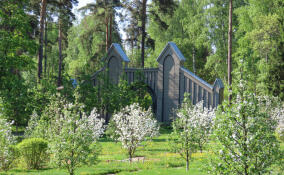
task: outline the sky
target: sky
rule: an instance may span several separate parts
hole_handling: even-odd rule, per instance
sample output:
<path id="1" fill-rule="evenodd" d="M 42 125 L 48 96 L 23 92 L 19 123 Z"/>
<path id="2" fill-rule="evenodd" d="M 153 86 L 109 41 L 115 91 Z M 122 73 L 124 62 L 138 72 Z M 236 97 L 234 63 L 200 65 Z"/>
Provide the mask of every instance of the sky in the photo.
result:
<path id="1" fill-rule="evenodd" d="M 74 8 L 79 8 L 86 5 L 87 3 L 91 3 L 96 1 L 94 0 L 78 0 L 78 2 L 79 2 L 77 7 Z"/>
<path id="2" fill-rule="evenodd" d="M 75 13 L 77 21 L 75 23 L 77 22 L 78 23 L 82 18 L 79 12 L 77 12 L 75 11 L 89 3 L 95 2 L 97 0 L 78 0 L 78 5 L 73 8 L 73 12 Z M 122 39 L 125 40 L 126 38 L 126 33 L 122 30 L 124 23 L 120 23 L 118 18 L 114 19 L 116 20 L 118 24 L 118 28 L 119 28 Z M 153 1 L 152 0 L 148 0 L 147 3 L 148 4 L 149 4 Z"/>
<path id="3" fill-rule="evenodd" d="M 82 18 L 79 12 L 77 12 L 78 9 L 86 5 L 86 4 L 94 2 L 96 0 L 78 0 L 78 5 L 73 7 L 73 10 L 72 10 L 75 15 L 76 15 L 76 18 L 79 22 Z"/>

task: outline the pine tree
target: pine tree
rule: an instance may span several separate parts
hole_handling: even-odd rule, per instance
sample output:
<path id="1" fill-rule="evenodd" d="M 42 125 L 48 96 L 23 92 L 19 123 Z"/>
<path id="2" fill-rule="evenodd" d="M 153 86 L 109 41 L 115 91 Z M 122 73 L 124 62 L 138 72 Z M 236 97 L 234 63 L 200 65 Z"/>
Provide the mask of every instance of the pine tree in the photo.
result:
<path id="1" fill-rule="evenodd" d="M 66 35 L 68 30 L 72 25 L 72 20 L 76 19 L 75 18 L 75 16 L 72 12 L 73 5 L 78 3 L 78 1 L 76 0 L 56 0 L 52 3 L 57 6 L 58 20 L 58 47 L 59 51 L 58 70 L 57 85 L 58 87 L 62 85 L 62 69 L 63 57 L 62 53 L 63 45 L 63 38 L 66 42 L 67 38 Z"/>
<path id="2" fill-rule="evenodd" d="M 115 8 L 119 7 L 120 5 L 120 1 L 118 0 L 110 0 L 112 1 L 104 0 L 98 0 L 94 3 L 91 3 L 79 9 L 82 11 L 90 10 L 93 15 L 98 15 L 96 16 L 101 17 L 100 21 L 104 21 L 105 29 L 105 47 L 106 53 L 112 42 L 112 36 L 113 30 L 114 18 L 116 14 L 116 12 Z"/>

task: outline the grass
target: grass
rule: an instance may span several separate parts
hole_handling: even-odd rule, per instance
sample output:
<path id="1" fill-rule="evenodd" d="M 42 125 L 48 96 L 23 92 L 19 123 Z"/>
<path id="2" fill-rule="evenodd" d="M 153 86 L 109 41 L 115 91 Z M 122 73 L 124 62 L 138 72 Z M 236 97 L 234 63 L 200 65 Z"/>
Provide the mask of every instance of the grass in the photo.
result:
<path id="1" fill-rule="evenodd" d="M 99 164 L 92 166 L 85 166 L 81 167 L 76 170 L 76 175 L 109 175 L 113 174 L 122 175 L 187 175 L 207 175 L 206 166 L 206 160 L 209 154 L 205 152 L 203 153 L 197 153 L 193 154 L 193 159 L 190 163 L 190 168 L 189 172 L 185 172 L 185 161 L 177 154 L 169 152 L 169 146 L 167 142 L 167 139 L 170 132 L 169 129 L 161 128 L 161 134 L 158 138 L 154 138 L 152 142 L 144 142 L 143 144 L 144 146 L 139 148 L 136 153 L 136 157 L 137 156 L 145 157 L 144 163 L 141 159 L 139 162 L 134 162 L 130 164 L 128 161 L 120 161 L 123 160 L 127 160 L 127 155 L 125 151 L 121 148 L 121 144 L 106 138 L 102 138 L 100 144 L 101 142 L 102 149 L 101 153 L 99 157 Z M 68 175 L 67 171 L 62 169 L 52 169 L 32 170 L 14 169 L 4 173 L 0 171 L 0 175 Z M 282 144 L 280 148 L 284 149 L 284 144 Z"/>

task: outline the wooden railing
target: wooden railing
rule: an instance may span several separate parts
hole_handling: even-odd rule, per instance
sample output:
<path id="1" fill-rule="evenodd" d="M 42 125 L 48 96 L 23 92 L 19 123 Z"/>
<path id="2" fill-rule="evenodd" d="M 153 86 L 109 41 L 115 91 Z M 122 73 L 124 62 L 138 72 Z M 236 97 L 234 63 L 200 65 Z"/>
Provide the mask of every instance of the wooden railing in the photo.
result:
<path id="1" fill-rule="evenodd" d="M 193 104 L 195 104 L 200 101 L 203 100 L 204 106 L 209 107 L 209 106 L 214 108 L 215 107 L 222 101 L 223 95 L 223 89 L 224 87 L 222 82 L 220 79 L 216 79 L 216 80 L 213 85 L 208 84 L 208 83 L 188 70 L 182 67 L 180 69 L 180 99 L 182 102 L 183 96 L 183 94 L 186 92 L 190 94 L 190 97 Z"/>
<path id="2" fill-rule="evenodd" d="M 124 71 L 125 75 L 124 79 L 127 80 L 128 84 L 130 84 L 135 81 L 139 80 L 144 82 L 146 84 L 155 92 L 155 91 L 157 88 L 157 83 L 156 85 L 157 80 L 158 68 L 147 68 L 143 69 L 135 68 L 125 68 Z"/>

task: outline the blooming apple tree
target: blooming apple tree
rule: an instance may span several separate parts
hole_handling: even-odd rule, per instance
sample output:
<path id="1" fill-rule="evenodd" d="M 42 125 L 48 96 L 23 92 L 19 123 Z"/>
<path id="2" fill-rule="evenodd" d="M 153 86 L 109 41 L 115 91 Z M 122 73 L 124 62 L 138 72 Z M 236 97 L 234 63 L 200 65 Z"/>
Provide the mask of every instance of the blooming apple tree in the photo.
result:
<path id="1" fill-rule="evenodd" d="M 74 169 L 83 164 L 94 163 L 95 160 L 98 154 L 98 150 L 93 146 L 96 146 L 96 142 L 103 133 L 104 129 L 104 120 L 99 118 L 99 115 L 94 108 L 88 117 L 84 111 L 83 113 L 83 106 L 70 103 L 63 106 L 63 109 L 59 109 L 62 111 L 56 114 L 53 121 L 51 121 L 50 134 L 51 132 L 50 140 L 50 144 L 49 144 L 52 157 L 52 161 L 58 166 L 67 169 L 70 175 L 74 175 Z"/>
<path id="2" fill-rule="evenodd" d="M 269 111 L 264 110 L 262 101 L 254 94 L 246 90 L 245 91 L 245 86 L 238 89 L 238 94 L 231 104 L 224 104 L 222 110 L 220 109 L 216 118 L 214 128 L 214 134 L 216 141 L 216 147 L 215 154 L 216 159 L 212 161 L 212 169 L 211 174 L 264 174 L 268 172 L 268 168 L 279 160 L 280 153 L 279 144 L 275 136 L 275 129 L 277 125 L 277 121 Z"/>
<path id="3" fill-rule="evenodd" d="M 152 138 L 154 136 L 158 135 L 159 131 L 159 127 L 156 120 L 153 117 L 153 115 L 151 109 L 145 110 L 136 103 L 133 104 L 128 106 L 127 106 L 113 116 L 113 121 L 115 125 L 116 130 L 115 133 L 117 136 L 117 141 L 121 142 L 123 147 L 128 151 L 129 158 L 130 162 L 136 150 L 140 143 L 148 138 Z"/>
<path id="4" fill-rule="evenodd" d="M 39 116 L 34 110 L 31 116 L 29 122 L 28 120 L 28 125 L 25 130 L 24 137 L 27 138 L 39 138 L 48 139 L 48 133 L 49 121 L 44 118 L 45 117 Z"/>
<path id="5" fill-rule="evenodd" d="M 15 142 L 15 138 L 12 134 L 11 125 L 13 124 L 8 122 L 4 119 L 0 118 L 0 171 L 1 169 L 6 170 L 8 170 L 11 164 L 15 157 L 15 152 L 12 146 Z"/>
<path id="6" fill-rule="evenodd" d="M 203 106 L 203 101 L 201 101 L 195 105 L 192 105 L 188 94 L 186 92 L 184 99 L 184 101 L 180 109 L 177 110 L 177 118 L 172 122 L 173 131 L 171 135 L 170 144 L 172 150 L 179 153 L 186 161 L 186 170 L 190 169 L 189 168 L 189 162 L 191 158 L 191 154 L 199 149 L 202 152 L 203 147 L 205 143 L 207 143 L 209 136 L 211 132 L 211 128 L 213 124 L 213 120 L 215 116 L 215 113 L 214 109 L 209 109 Z"/>
<path id="7" fill-rule="evenodd" d="M 277 126 L 276 131 L 282 141 L 284 141 L 284 105 L 278 97 L 264 96 L 258 96 L 259 105 L 262 111 L 265 111 L 272 119 L 277 121 Z"/>
<path id="8" fill-rule="evenodd" d="M 279 135 L 279 137 L 283 143 L 284 141 L 284 119 L 282 119 L 279 124 L 277 128 L 277 132 Z"/>

